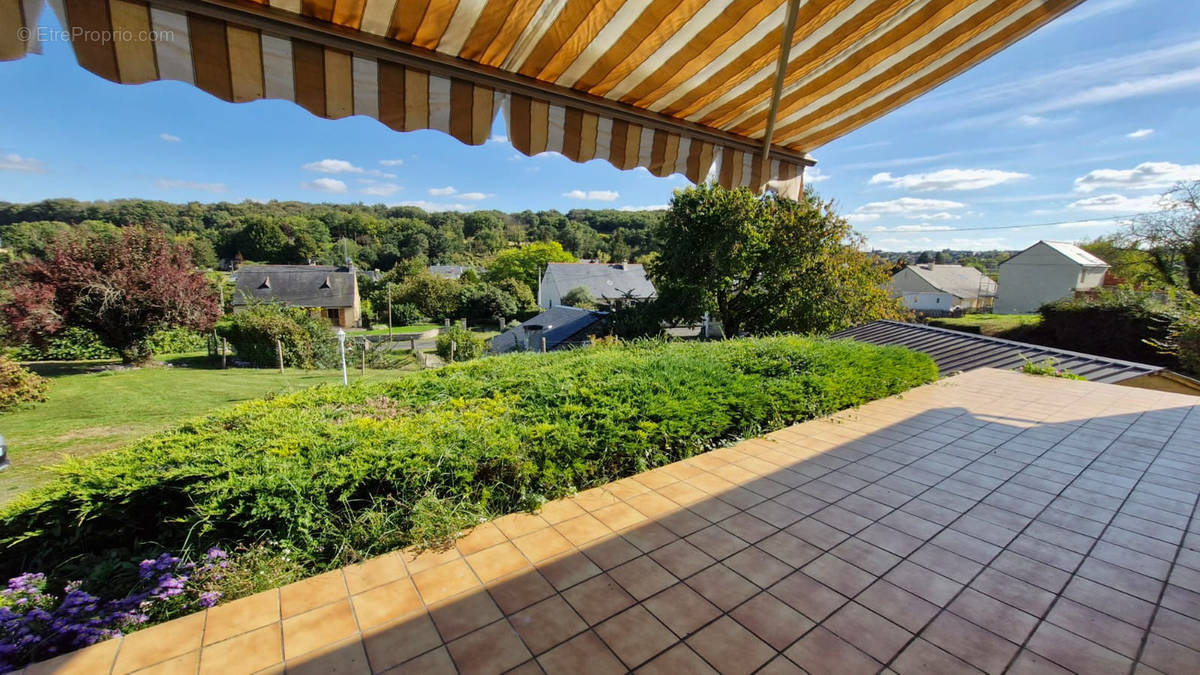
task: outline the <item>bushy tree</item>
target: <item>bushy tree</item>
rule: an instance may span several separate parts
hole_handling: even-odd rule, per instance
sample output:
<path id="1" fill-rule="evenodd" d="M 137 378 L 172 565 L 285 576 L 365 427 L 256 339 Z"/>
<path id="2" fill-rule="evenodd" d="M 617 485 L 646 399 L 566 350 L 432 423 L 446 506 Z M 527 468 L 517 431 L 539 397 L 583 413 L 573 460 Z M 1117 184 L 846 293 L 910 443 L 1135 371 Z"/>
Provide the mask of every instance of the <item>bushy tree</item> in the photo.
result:
<path id="1" fill-rule="evenodd" d="M 584 309 L 595 309 L 597 305 L 595 299 L 586 287 L 581 286 L 572 289 L 562 296 L 561 300 L 561 304 L 572 307 Z"/>
<path id="2" fill-rule="evenodd" d="M 1178 183 L 1165 193 L 1161 201 L 1161 210 L 1156 213 L 1140 216 L 1131 223 L 1126 233 L 1130 240 L 1151 254 L 1151 259 L 1167 278 L 1173 277 L 1177 270 L 1181 272 L 1187 288 L 1194 293 L 1200 293 L 1200 180 Z"/>
<path id="3" fill-rule="evenodd" d="M 411 304 L 417 307 L 421 314 L 432 319 L 439 320 L 458 317 L 462 284 L 456 280 L 432 275 L 427 272 L 423 272 L 407 279 L 400 285 L 398 291 L 393 294 L 393 302 L 399 301 Z"/>
<path id="4" fill-rule="evenodd" d="M 824 333 L 875 319 L 906 317 L 904 309 L 886 292 L 888 265 L 858 250 L 862 239 L 854 234 L 849 224 L 835 213 L 832 204 L 807 191 L 799 202 L 774 195 L 759 196 L 744 188 L 730 190 L 707 184 L 675 193 L 670 207 L 654 232 L 662 251 L 649 270 L 660 296 L 658 303 L 679 318 L 698 318 L 705 310 L 717 313 L 728 337 L 744 331 L 755 334 L 774 332 Z"/>
<path id="5" fill-rule="evenodd" d="M 66 327 L 75 326 L 92 330 L 105 345 L 119 352 L 126 363 L 143 362 L 152 356 L 147 341 L 157 330 L 181 326 L 204 332 L 211 328 L 219 313 L 217 297 L 204 274 L 195 269 L 187 246 L 170 242 L 161 231 L 139 227 L 128 227 L 113 235 L 75 231 L 60 235 L 51 242 L 45 257 L 18 262 L 6 267 L 5 289 L 10 300 L 0 310 L 11 336 L 22 341 L 43 342 Z"/>
<path id="6" fill-rule="evenodd" d="M 496 282 L 506 279 L 514 279 L 523 283 L 530 288 L 536 288 L 542 271 L 550 262 L 577 262 L 577 258 L 566 250 L 557 242 L 540 242 L 519 248 L 509 249 L 499 252 L 487 266 L 486 278 L 490 281 Z"/>
<path id="7" fill-rule="evenodd" d="M 328 322 L 305 308 L 288 307 L 275 303 L 256 303 L 236 313 L 219 327 L 220 334 L 228 340 L 239 357 L 260 367 L 274 367 L 278 362 L 277 339 L 282 350 L 285 365 L 289 367 L 306 368 L 332 367 L 336 360 L 337 345 Z"/>
<path id="8" fill-rule="evenodd" d="M 458 325 L 454 325 L 440 334 L 436 341 L 435 351 L 439 357 L 448 362 L 452 359 L 451 351 L 453 342 L 453 361 L 457 362 L 473 359 L 482 355 L 486 346 L 486 339 Z"/>

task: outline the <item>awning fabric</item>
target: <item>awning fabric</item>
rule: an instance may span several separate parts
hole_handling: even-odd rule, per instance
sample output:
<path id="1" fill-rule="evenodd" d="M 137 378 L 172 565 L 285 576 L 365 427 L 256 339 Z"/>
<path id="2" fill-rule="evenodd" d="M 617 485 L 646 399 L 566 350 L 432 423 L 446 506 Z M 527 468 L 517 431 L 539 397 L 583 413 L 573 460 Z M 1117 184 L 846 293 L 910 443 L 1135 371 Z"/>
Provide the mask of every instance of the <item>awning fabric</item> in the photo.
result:
<path id="1" fill-rule="evenodd" d="M 641 166 L 659 177 L 679 172 L 695 183 L 711 176 L 724 186 L 760 186 L 769 181 L 782 182 L 795 195 L 810 151 L 855 129 L 953 77 L 1078 4 L 1081 0 L 251 0 L 50 0 L 83 68 L 115 82 L 132 84 L 167 79 L 188 82 L 224 100 L 287 99 L 326 119 L 366 114 L 399 131 L 437 129 L 473 146 L 486 142 L 496 113 L 505 116 L 510 142 L 525 155 L 553 150 L 579 162 L 600 158 L 623 170 Z M 41 0 L 0 0 L 0 25 L 36 27 Z M 0 33 L 0 60 L 18 59 L 38 43 L 6 29 Z M 789 11 L 794 13 L 795 30 L 776 97 L 782 38 Z M 761 163 L 773 107 L 775 111 L 765 177 Z"/>

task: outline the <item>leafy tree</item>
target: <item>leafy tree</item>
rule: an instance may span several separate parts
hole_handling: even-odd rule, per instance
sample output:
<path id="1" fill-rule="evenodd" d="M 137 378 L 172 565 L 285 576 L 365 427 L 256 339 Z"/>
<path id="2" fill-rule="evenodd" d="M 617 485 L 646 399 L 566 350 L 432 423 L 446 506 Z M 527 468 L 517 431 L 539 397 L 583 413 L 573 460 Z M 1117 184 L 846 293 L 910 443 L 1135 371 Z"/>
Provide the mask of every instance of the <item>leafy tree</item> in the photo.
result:
<path id="1" fill-rule="evenodd" d="M 1091 241 L 1079 242 L 1081 247 L 1110 264 L 1110 272 L 1119 283 L 1130 284 L 1140 287 L 1161 289 L 1173 286 L 1174 282 L 1164 271 L 1164 267 L 1152 252 L 1133 245 L 1120 235 L 1104 235 Z M 1170 266 L 1165 264 L 1168 272 Z"/>
<path id="2" fill-rule="evenodd" d="M 530 288 L 536 288 L 541 274 L 547 264 L 554 262 L 577 262 L 577 258 L 564 250 L 563 246 L 557 242 L 540 242 L 519 248 L 509 249 L 499 252 L 493 260 L 488 264 L 486 277 L 490 281 L 500 281 L 504 279 L 514 279 L 523 283 Z"/>
<path id="3" fill-rule="evenodd" d="M 498 286 L 486 282 L 482 282 L 464 287 L 460 298 L 460 313 L 471 319 L 489 319 L 510 318 L 516 315 L 518 308 L 516 300 L 513 296 Z"/>
<path id="4" fill-rule="evenodd" d="M 404 302 L 416 306 L 422 315 L 437 320 L 456 317 L 459 312 L 462 285 L 456 280 L 432 275 L 427 272 L 423 272 L 405 280 L 393 297 L 393 302 Z"/>
<path id="5" fill-rule="evenodd" d="M 736 336 L 742 331 L 758 334 L 776 332 L 824 333 L 878 318 L 904 318 L 905 312 L 886 290 L 889 265 L 860 251 L 861 238 L 855 235 L 847 222 L 835 214 L 832 205 L 808 191 L 799 202 L 773 195 L 760 197 L 745 189 L 727 190 L 715 185 L 703 185 L 675 193 L 670 207 L 655 232 L 662 251 L 649 270 L 659 292 L 658 304 L 680 318 L 697 318 L 704 310 L 714 311 L 722 321 L 726 336 Z"/>
<path id="6" fill-rule="evenodd" d="M 1177 270 L 1182 272 L 1187 288 L 1194 293 L 1200 293 L 1200 181 L 1179 182 L 1163 195 L 1161 211 L 1138 217 L 1129 226 L 1126 234 L 1132 242 L 1147 251 L 1163 276 L 1173 278 Z"/>
<path id="7" fill-rule="evenodd" d="M 143 362 L 152 356 L 146 340 L 159 329 L 182 327 L 203 331 L 210 329 L 219 313 L 217 297 L 204 274 L 195 270 L 187 246 L 170 242 L 161 231 L 129 226 L 116 235 L 71 232 L 53 239 L 45 258 L 19 262 L 7 267 L 6 291 L 10 300 L 0 310 L 11 336 L 39 344 L 66 327 L 74 326 L 93 330 L 105 345 L 118 351 L 126 363 Z"/>
<path id="8" fill-rule="evenodd" d="M 584 309 L 595 309 L 597 305 L 595 299 L 587 288 L 581 286 L 572 289 L 562 296 L 561 300 L 561 304 L 572 307 Z"/>
<path id="9" fill-rule="evenodd" d="M 276 263 L 290 262 L 289 257 L 291 242 L 275 219 L 262 216 L 254 216 L 247 220 L 234 239 L 234 246 L 247 260 Z"/>
<path id="10" fill-rule="evenodd" d="M 524 283 L 515 279 L 504 279 L 494 284 L 511 296 L 516 306 L 516 315 L 526 314 L 532 312 L 536 313 L 539 309 L 536 299 L 532 290 Z"/>

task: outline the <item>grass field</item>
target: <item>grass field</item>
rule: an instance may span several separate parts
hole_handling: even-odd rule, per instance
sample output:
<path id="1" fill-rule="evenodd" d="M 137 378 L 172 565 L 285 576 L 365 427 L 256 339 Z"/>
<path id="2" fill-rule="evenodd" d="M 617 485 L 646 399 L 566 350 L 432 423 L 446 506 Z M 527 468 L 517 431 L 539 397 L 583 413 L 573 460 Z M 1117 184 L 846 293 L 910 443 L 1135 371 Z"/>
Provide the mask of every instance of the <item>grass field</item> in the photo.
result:
<path id="1" fill-rule="evenodd" d="M 418 333 L 440 328 L 435 324 L 413 324 L 415 325 L 395 326 L 391 329 L 393 334 L 412 333 Z M 370 330 L 354 331 L 348 334 L 353 336 L 368 335 L 385 335 L 389 332 L 386 325 L 375 324 Z"/>
<path id="2" fill-rule="evenodd" d="M 955 318 L 932 318 L 928 320 L 929 325 L 955 330 L 991 336 L 1019 339 L 1019 332 L 1036 326 L 1041 322 L 1040 314 L 1015 314 L 1009 315 L 987 314 L 971 314 Z"/>
<path id="3" fill-rule="evenodd" d="M 272 369 L 213 369 L 205 356 L 185 355 L 163 358 L 170 367 L 96 371 L 116 361 L 56 362 L 34 364 L 31 369 L 53 379 L 47 401 L 30 408 L 0 415 L 0 430 L 8 444 L 12 466 L 0 474 L 0 503 L 52 477 L 46 468 L 58 462 L 63 455 L 85 456 L 122 446 L 139 438 L 232 403 L 260 397 L 273 392 L 290 392 L 317 384 L 340 381 L 341 371 L 328 370 L 308 371 L 290 369 L 282 374 Z M 380 382 L 397 378 L 411 370 L 366 370 L 365 381 Z M 360 378 L 359 369 L 351 367 L 347 374 L 352 381 Z"/>

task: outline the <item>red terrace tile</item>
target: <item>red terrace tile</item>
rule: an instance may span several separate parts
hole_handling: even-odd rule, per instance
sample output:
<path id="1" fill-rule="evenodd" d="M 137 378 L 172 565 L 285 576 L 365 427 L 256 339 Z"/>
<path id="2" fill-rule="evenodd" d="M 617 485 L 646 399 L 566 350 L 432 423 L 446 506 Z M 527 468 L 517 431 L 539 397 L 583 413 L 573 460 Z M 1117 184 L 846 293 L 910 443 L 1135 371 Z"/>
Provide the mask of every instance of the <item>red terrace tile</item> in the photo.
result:
<path id="1" fill-rule="evenodd" d="M 602 570 L 607 570 L 617 566 L 641 555 L 642 551 L 620 536 L 614 536 L 596 541 L 583 547 L 582 552 Z"/>
<path id="2" fill-rule="evenodd" d="M 447 647 L 460 673 L 488 675 L 501 673 L 522 663 L 532 657 L 508 622 L 501 620 L 449 643 Z"/>
<path id="3" fill-rule="evenodd" d="M 1143 635 L 1143 630 L 1114 618 L 1108 615 L 1065 598 L 1059 598 L 1045 618 L 1046 621 L 1080 636 L 1101 644 L 1132 659 L 1136 657 Z"/>
<path id="4" fill-rule="evenodd" d="M 571 607 L 560 597 L 555 595 L 508 617 L 509 622 L 521 636 L 526 646 L 536 655 L 551 649 L 574 635 L 587 629 L 587 625 Z"/>
<path id="5" fill-rule="evenodd" d="M 626 666 L 633 668 L 647 661 L 652 657 L 677 642 L 678 638 L 642 606 L 636 605 L 596 626 L 595 631 Z"/>
<path id="6" fill-rule="evenodd" d="M 677 675 L 681 673 L 686 673 L 690 675 L 717 675 L 717 671 L 713 670 L 702 658 L 684 644 L 680 643 L 663 653 L 637 671 L 638 675 Z"/>
<path id="7" fill-rule="evenodd" d="M 1007 671 L 1009 675 L 1072 675 L 1072 672 L 1028 650 L 1022 650 Z"/>
<path id="8" fill-rule="evenodd" d="M 619 660 L 594 632 L 589 631 L 579 635 L 538 657 L 537 662 L 548 675 L 616 675 L 627 672 Z"/>
<path id="9" fill-rule="evenodd" d="M 1179 674 L 1194 673 L 1200 661 L 1200 652 L 1164 638 L 1152 633 L 1147 638 L 1145 648 L 1141 658 L 1141 662 L 1164 673 L 1171 674 Z"/>
<path id="10" fill-rule="evenodd" d="M 728 611 L 750 597 L 760 590 L 753 584 L 734 572 L 723 564 L 718 563 L 687 579 L 685 583 L 708 600 L 724 610 Z"/>
<path id="11" fill-rule="evenodd" d="M 585 620 L 591 625 L 595 625 L 622 610 L 634 604 L 635 600 L 613 579 L 606 574 L 601 574 L 563 592 L 563 596 L 581 616 Z"/>
<path id="12" fill-rule="evenodd" d="M 822 626 L 836 634 L 844 640 L 883 663 L 887 662 L 903 648 L 912 637 L 911 633 L 863 606 L 854 602 L 849 602 L 823 622 Z"/>
<path id="13" fill-rule="evenodd" d="M 895 672 L 901 675 L 955 675 L 980 672 L 969 664 L 922 639 L 918 638 L 911 643 L 891 664 Z"/>
<path id="14" fill-rule="evenodd" d="M 727 616 L 716 620 L 686 640 L 687 644 L 710 664 L 724 675 L 735 675 L 752 673 L 776 655 L 774 650 L 732 619 Z"/>
<path id="15" fill-rule="evenodd" d="M 983 569 L 983 565 L 931 543 L 923 546 L 911 555 L 908 560 L 934 571 L 946 577 L 965 584 L 970 581 Z"/>
<path id="16" fill-rule="evenodd" d="M 644 601 L 642 605 L 679 637 L 685 637 L 721 614 L 721 610 L 685 584 L 679 583 Z"/>
<path id="17" fill-rule="evenodd" d="M 948 603 L 963 585 L 907 561 L 903 561 L 882 578 L 929 602 L 942 606 Z"/>
<path id="18" fill-rule="evenodd" d="M 789 527 L 785 531 L 823 550 L 828 550 L 847 538 L 850 535 L 813 518 L 807 518 Z"/>
<path id="19" fill-rule="evenodd" d="M 874 582 L 874 576 L 843 560 L 832 554 L 825 554 L 807 565 L 803 569 L 804 573 L 816 579 L 836 591 L 847 596 L 853 596 Z"/>
<path id="20" fill-rule="evenodd" d="M 835 673 L 842 675 L 873 674 L 880 670 L 881 664 L 829 631 L 818 626 L 797 642 L 784 653 L 788 658 L 810 673 Z"/>
<path id="21" fill-rule="evenodd" d="M 488 587 L 488 592 L 504 614 L 510 614 L 554 594 L 555 590 L 545 578 L 538 571 L 524 571 L 492 582 Z"/>
<path id="22" fill-rule="evenodd" d="M 833 548 L 830 552 L 843 560 L 853 563 L 854 565 L 875 575 L 883 574 L 900 561 L 899 557 L 860 539 L 853 537 Z"/>
<path id="23" fill-rule="evenodd" d="M 1031 633 L 1038 623 L 1038 618 L 1010 606 L 967 587 L 946 609 L 1012 642 L 1019 644 Z"/>
<path id="24" fill-rule="evenodd" d="M 678 578 L 685 578 L 716 562 L 713 558 L 688 542 L 683 540 L 679 540 L 650 553 L 650 557 Z"/>
<path id="25" fill-rule="evenodd" d="M 378 626 L 364 631 L 363 640 L 369 661 L 373 669 L 377 671 L 384 670 L 400 664 L 441 645 L 442 641 L 429 617 L 424 614 Z"/>
<path id="26" fill-rule="evenodd" d="M 846 602 L 846 598 L 803 573 L 798 571 L 780 581 L 768 591 L 813 621 L 820 622 Z"/>
<path id="27" fill-rule="evenodd" d="M 560 591 L 575 585 L 600 573 L 602 571 L 582 553 L 574 552 L 540 563 L 537 568 L 544 578 Z"/>
<path id="28" fill-rule="evenodd" d="M 899 587 L 880 579 L 857 597 L 856 601 L 912 632 L 917 632 L 938 613 L 938 607 Z"/>
<path id="29" fill-rule="evenodd" d="M 765 588 L 773 584 L 792 572 L 795 568 L 780 561 L 757 547 L 748 547 L 726 559 L 724 564 L 760 587 Z"/>
<path id="30" fill-rule="evenodd" d="M 431 607 L 429 614 L 444 641 L 449 642 L 501 618 L 502 613 L 487 593 L 476 592 L 457 597 Z"/>
<path id="31" fill-rule="evenodd" d="M 675 540 L 677 536 L 666 528 L 654 522 L 646 522 L 622 533 L 623 538 L 643 552 L 649 552 Z"/>
<path id="32" fill-rule="evenodd" d="M 685 508 L 657 517 L 656 522 L 678 536 L 686 536 L 709 526 L 710 521 Z"/>
<path id="33" fill-rule="evenodd" d="M 730 615 L 741 624 L 777 650 L 785 648 L 816 624 L 811 621 L 779 599 L 767 593 L 760 593 L 736 608 Z"/>
<path id="34" fill-rule="evenodd" d="M 721 528 L 714 525 L 694 533 L 685 539 L 715 559 L 723 559 L 744 548 L 750 544 Z"/>
<path id="35" fill-rule="evenodd" d="M 1027 647 L 1032 651 L 1071 671 L 1098 675 L 1113 674 L 1127 675 L 1132 664 L 1130 660 L 1110 650 L 1051 624 L 1042 622 L 1028 641 Z"/>
<path id="36" fill-rule="evenodd" d="M 777 532 L 777 533 L 759 542 L 757 546 L 782 561 L 790 565 L 794 568 L 798 568 L 821 555 L 822 551 L 814 546 L 786 532 Z"/>
<path id="37" fill-rule="evenodd" d="M 609 571 L 609 575 L 625 588 L 631 595 L 639 600 L 644 599 L 676 583 L 677 579 L 668 571 L 649 557 L 642 556 L 615 568 Z"/>
<path id="38" fill-rule="evenodd" d="M 921 637 L 953 655 L 989 673 L 1000 673 L 1016 653 L 1018 646 L 951 613 L 944 612 L 934 619 L 926 629 L 921 633 Z"/>
<path id="39" fill-rule="evenodd" d="M 1042 615 L 1054 600 L 1055 596 L 1051 593 L 989 568 L 983 571 L 971 584 L 972 588 L 1036 616 Z"/>

